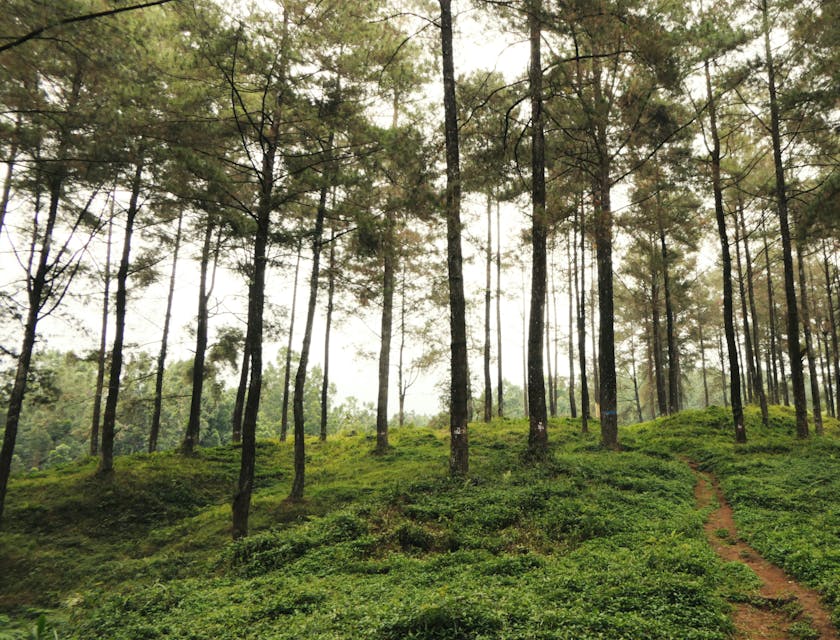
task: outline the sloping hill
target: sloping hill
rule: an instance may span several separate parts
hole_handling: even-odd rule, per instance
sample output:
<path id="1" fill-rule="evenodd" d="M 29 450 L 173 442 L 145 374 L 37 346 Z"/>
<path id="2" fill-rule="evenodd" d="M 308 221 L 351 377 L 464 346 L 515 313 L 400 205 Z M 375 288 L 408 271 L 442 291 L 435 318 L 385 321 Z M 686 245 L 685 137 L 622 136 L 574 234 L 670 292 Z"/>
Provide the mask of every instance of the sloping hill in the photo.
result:
<path id="1" fill-rule="evenodd" d="M 779 409 L 768 432 L 750 415 L 750 444 L 736 448 L 731 442 L 726 413 L 714 407 L 622 430 L 623 453 L 602 451 L 595 436 L 581 436 L 573 420 L 552 423 L 552 459 L 534 466 L 523 462 L 527 423 L 501 422 L 471 428 L 471 477 L 466 483 L 448 480 L 446 433 L 408 428 L 393 432 L 394 450 L 385 456 L 370 455 L 374 444 L 363 436 L 341 436 L 326 443 L 310 442 L 307 499 L 299 504 L 286 502 L 291 480 L 291 445 L 265 442 L 258 447 L 258 481 L 249 539 L 229 542 L 230 499 L 238 467 L 238 451 L 232 447 L 206 450 L 191 458 L 166 453 L 119 459 L 113 480 L 96 479 L 92 462 L 18 478 L 11 484 L 6 520 L 0 533 L 0 612 L 7 614 L 6 633 L 32 625 L 41 610 L 59 638 L 375 638 L 379 639 L 556 638 L 727 638 L 732 632 L 731 603 L 751 598 L 758 582 L 742 564 L 722 562 L 709 547 L 702 528 L 706 510 L 695 508 L 694 475 L 683 459 L 688 456 L 719 476 L 749 543 L 824 591 L 836 609 L 840 603 L 840 443 L 835 422 L 826 437 L 802 444 L 793 440 L 791 419 Z"/>

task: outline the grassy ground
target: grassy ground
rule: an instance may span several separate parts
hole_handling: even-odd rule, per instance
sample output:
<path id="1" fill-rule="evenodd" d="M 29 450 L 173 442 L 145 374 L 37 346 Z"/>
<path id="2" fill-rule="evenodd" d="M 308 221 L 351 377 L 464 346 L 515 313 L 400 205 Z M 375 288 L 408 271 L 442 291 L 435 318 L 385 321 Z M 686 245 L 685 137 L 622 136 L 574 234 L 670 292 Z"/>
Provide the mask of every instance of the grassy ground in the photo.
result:
<path id="1" fill-rule="evenodd" d="M 306 501 L 287 503 L 291 480 L 291 446 L 270 442 L 259 443 L 251 537 L 236 543 L 229 542 L 230 500 L 239 465 L 235 448 L 204 450 L 192 459 L 166 453 L 119 459 L 113 480 L 96 479 L 92 462 L 17 478 L 12 482 L 0 543 L 0 614 L 0 637 L 25 637 L 43 610 L 50 637 L 69 638 L 343 638 L 456 640 L 521 638 L 700 639 L 726 638 L 731 632 L 729 605 L 755 587 L 754 577 L 742 565 L 722 563 L 707 546 L 693 496 L 694 476 L 679 456 L 692 457 L 720 476 L 744 531 L 757 549 L 796 565 L 789 568 L 824 589 L 838 606 L 840 442 L 835 424 L 826 438 L 805 444 L 793 441 L 791 417 L 778 411 L 771 432 L 750 426 L 751 444 L 735 449 L 725 428 L 726 413 L 713 409 L 649 423 L 621 431 L 627 449 L 618 455 L 599 449 L 597 436 L 580 436 L 576 422 L 564 420 L 551 425 L 551 459 L 533 466 L 523 462 L 527 423 L 503 422 L 471 427 L 471 478 L 463 483 L 447 479 L 448 443 L 443 432 L 408 428 L 392 432 L 393 452 L 372 456 L 373 442 L 362 436 L 339 436 L 326 443 L 310 442 Z"/>

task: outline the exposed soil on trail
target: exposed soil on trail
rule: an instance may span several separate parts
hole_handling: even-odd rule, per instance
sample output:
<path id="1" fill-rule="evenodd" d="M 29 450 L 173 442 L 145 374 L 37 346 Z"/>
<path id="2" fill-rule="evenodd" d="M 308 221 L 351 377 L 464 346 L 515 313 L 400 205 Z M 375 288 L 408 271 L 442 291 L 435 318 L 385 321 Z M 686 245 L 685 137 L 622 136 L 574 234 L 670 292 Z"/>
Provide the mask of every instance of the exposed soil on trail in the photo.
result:
<path id="1" fill-rule="evenodd" d="M 832 624 L 829 615 L 816 592 L 798 583 L 739 539 L 732 512 L 715 478 L 694 469 L 696 474 L 695 497 L 699 509 L 704 509 L 716 498 L 719 506 L 710 515 L 704 527 L 710 544 L 719 556 L 728 561 L 742 563 L 750 567 L 763 583 L 758 593 L 747 603 L 737 603 L 733 617 L 737 631 L 735 637 L 739 640 L 785 640 L 789 638 L 818 637 L 823 640 L 840 640 L 837 631 Z M 809 625 L 818 635 L 803 635 L 805 625 Z"/>

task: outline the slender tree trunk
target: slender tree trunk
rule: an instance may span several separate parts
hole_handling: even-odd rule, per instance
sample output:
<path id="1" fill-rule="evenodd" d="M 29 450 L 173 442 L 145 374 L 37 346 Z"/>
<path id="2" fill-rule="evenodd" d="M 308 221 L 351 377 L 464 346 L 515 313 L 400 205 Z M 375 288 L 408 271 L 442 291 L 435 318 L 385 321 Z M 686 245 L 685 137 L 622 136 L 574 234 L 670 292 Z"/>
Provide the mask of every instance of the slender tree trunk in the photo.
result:
<path id="1" fill-rule="evenodd" d="M 795 288 L 791 236 L 788 217 L 788 206 L 784 171 L 781 148 L 779 107 L 776 93 L 775 70 L 770 40 L 767 0 L 762 0 L 762 23 L 764 38 L 770 104 L 771 126 L 771 135 L 775 172 L 775 187 L 783 252 L 783 259 L 787 308 L 788 350 L 796 416 L 797 437 L 806 439 L 809 435 L 802 357 L 799 339 L 799 315 Z"/>
<path id="2" fill-rule="evenodd" d="M 704 394 L 704 408 L 708 408 L 710 404 L 706 361 L 704 337 L 702 324 L 698 322 L 698 329 L 700 348 L 701 364 L 703 384 Z"/>
<path id="3" fill-rule="evenodd" d="M 827 406 L 827 410 L 830 417 L 836 417 L 834 402 L 833 389 L 833 384 L 830 361 L 830 349 L 828 343 L 828 338 L 827 331 L 817 333 L 817 340 L 819 348 L 820 366 L 820 370 L 823 382 L 823 391 Z"/>
<path id="4" fill-rule="evenodd" d="M 588 421 L 591 414 L 587 375 L 586 356 L 586 318 L 585 307 L 586 303 L 585 270 L 585 212 L 583 199 L 581 195 L 580 204 L 580 269 L 578 265 L 576 251 L 573 252 L 574 282 L 577 313 L 578 355 L 580 366 L 581 403 L 581 433 L 588 433 Z"/>
<path id="5" fill-rule="evenodd" d="M 188 455 L 193 453 L 199 439 L 201 411 L 201 406 L 205 373 L 205 363 L 208 338 L 208 306 L 209 298 L 207 282 L 207 277 L 211 254 L 211 243 L 215 226 L 207 219 L 200 261 L 200 273 L 198 310 L 196 318 L 196 344 L 192 372 L 192 385 L 190 411 L 186 432 L 181 447 L 181 452 Z"/>
<path id="6" fill-rule="evenodd" d="M 459 142 L 452 34 L 451 0 L 440 0 L 441 14 L 441 37 L 445 136 L 447 175 L 446 198 L 445 208 L 447 223 L 447 256 L 450 310 L 451 351 L 450 442 L 450 475 L 455 476 L 465 476 L 468 472 L 468 437 L 467 426 L 468 382 L 469 378 L 467 356 L 466 317 L 461 246 L 461 187 Z"/>
<path id="7" fill-rule="evenodd" d="M 273 192 L 275 184 L 275 166 L 283 104 L 281 98 L 286 78 L 286 50 L 289 28 L 289 13 L 284 9 L 281 43 L 281 68 L 278 77 L 277 100 L 268 134 L 260 136 L 263 152 L 258 205 L 251 280 L 249 288 L 248 319 L 246 334 L 246 348 L 250 362 L 249 384 L 242 424 L 242 439 L 240 472 L 232 506 L 232 533 L 234 540 L 247 536 L 251 497 L 253 491 L 256 451 L 256 427 L 262 387 L 263 321 L 267 259 L 266 251 L 271 229 L 271 217 Z"/>
<path id="8" fill-rule="evenodd" d="M 169 285 L 160 350 L 158 355 L 156 373 L 154 404 L 148 447 L 149 454 L 156 451 L 160 429 L 160 422 L 162 407 L 163 386 L 168 343 L 169 331 L 174 294 L 177 263 L 181 239 L 183 212 L 179 212 L 176 233 L 173 249 L 173 259 L 170 274 Z"/>
<path id="9" fill-rule="evenodd" d="M 576 227 L 573 225 L 566 237 L 567 269 L 568 313 L 568 343 L 567 347 L 569 362 L 569 395 L 570 413 L 572 418 L 577 418 L 577 410 L 575 394 L 575 368 L 574 345 L 574 318 L 573 281 L 572 246 L 576 246 L 576 240 L 575 233 Z"/>
<path id="10" fill-rule="evenodd" d="M 544 323 L 545 331 L 545 351 L 548 397 L 548 407 L 549 415 L 553 417 L 557 416 L 556 391 L 554 373 L 551 358 L 551 332 L 552 326 L 549 311 L 549 306 L 546 302 Z"/>
<path id="11" fill-rule="evenodd" d="M 777 360 L 781 361 L 781 347 L 778 338 L 778 327 L 771 268 L 770 267 L 769 249 L 765 224 L 762 217 L 762 231 L 767 287 L 767 294 L 769 314 L 770 351 L 771 355 L 773 390 L 773 403 L 778 405 L 780 401 L 780 382 L 778 374 Z M 785 406 L 788 404 L 787 393 L 783 363 L 782 364 L 781 382 L 784 387 Z"/>
<path id="12" fill-rule="evenodd" d="M 330 337 L 334 304 L 335 280 L 335 245 L 336 239 L 334 229 L 331 229 L 329 258 L 327 310 L 325 323 L 324 358 L 323 379 L 321 393 L 321 411 L 320 440 L 325 442 L 327 438 L 329 391 L 329 369 Z"/>
<path id="13" fill-rule="evenodd" d="M 679 386 L 680 376 L 674 314 L 670 287 L 669 258 L 665 232 L 661 219 L 661 205 L 659 191 L 657 191 L 657 209 L 659 213 L 658 226 L 663 275 L 663 283 L 666 320 L 667 353 L 668 361 L 668 411 L 671 415 L 681 410 Z"/>
<path id="14" fill-rule="evenodd" d="M 654 372 L 654 349 L 652 335 L 653 335 L 652 320 L 645 310 L 645 315 L 644 319 L 645 325 L 645 344 L 647 360 L 646 376 L 647 378 L 648 403 L 650 410 L 651 419 L 655 419 L 657 415 L 657 407 L 656 388 Z"/>
<path id="15" fill-rule="evenodd" d="M 284 372 L 284 382 L 281 421 L 281 426 L 280 439 L 282 443 L 286 441 L 288 429 L 288 421 L 290 393 L 291 365 L 292 350 L 294 331 L 299 271 L 302 249 L 302 243 L 299 239 L 298 243 L 293 282 L 292 304 L 291 309 Z"/>
<path id="16" fill-rule="evenodd" d="M 542 0 L 531 0 L 529 4 L 528 19 L 530 34 L 530 50 L 529 87 L 531 114 L 532 219 L 532 265 L 528 341 L 529 442 L 529 449 L 533 454 L 544 455 L 547 450 L 547 420 L 542 341 L 543 341 L 547 274 L 547 235 L 545 169 L 545 151 L 542 88 L 541 39 Z"/>
<path id="17" fill-rule="evenodd" d="M 720 366 L 722 396 L 724 407 L 728 407 L 729 405 L 727 390 L 725 364 L 722 335 L 720 331 L 717 332 L 718 344 L 718 354 Z"/>
<path id="18" fill-rule="evenodd" d="M 810 324 L 810 313 L 808 301 L 808 288 L 805 269 L 805 257 L 801 239 L 796 241 L 796 245 L 801 311 L 801 318 L 804 337 L 805 354 L 807 361 L 812 402 L 815 433 L 823 436 L 823 425 L 820 393 L 815 360 L 812 335 Z"/>
<path id="19" fill-rule="evenodd" d="M 377 431 L 377 452 L 382 453 L 389 449 L 388 434 L 388 396 L 389 386 L 394 286 L 395 277 L 394 272 L 394 234 L 393 230 L 394 222 L 393 213 L 388 212 L 386 222 L 387 228 L 385 236 L 383 263 L 383 304 L 381 320 L 379 365 L 378 374 L 378 395 L 376 425 Z"/>
<path id="20" fill-rule="evenodd" d="M 504 416 L 504 402 L 502 360 L 502 339 L 501 306 L 501 277 L 502 267 L 500 221 L 501 216 L 500 211 L 500 205 L 497 199 L 496 206 L 496 298 L 496 318 L 497 340 L 497 392 L 498 396 L 497 405 L 497 413 L 500 418 Z"/>
<path id="21" fill-rule="evenodd" d="M 242 435 L 242 426 L 246 394 L 248 389 L 250 365 L 250 353 L 247 347 L 247 336 L 246 339 L 246 345 L 243 349 L 242 363 L 237 391 L 232 418 L 232 442 L 236 444 L 241 443 Z"/>
<path id="22" fill-rule="evenodd" d="M 712 139 L 711 160 L 712 185 L 714 195 L 715 211 L 722 255 L 724 319 L 724 326 L 728 350 L 730 374 L 730 392 L 736 443 L 746 443 L 746 434 L 741 397 L 741 387 L 734 321 L 731 261 L 723 201 L 720 171 L 720 140 L 717 129 L 716 110 L 716 103 L 712 89 L 708 60 L 704 64 L 707 93 L 710 129 Z"/>
<path id="23" fill-rule="evenodd" d="M 596 332 L 595 317 L 596 319 L 595 306 L 595 298 L 596 290 L 594 284 L 589 288 L 589 298 L 590 312 L 588 316 L 589 321 L 591 344 L 593 357 L 592 364 L 592 387 L 593 391 L 592 395 L 597 406 L 597 413 L 600 418 L 601 402 L 600 398 L 601 392 L 601 382 L 599 366 L 600 355 L 598 345 L 598 335 Z M 591 253 L 593 260 L 591 267 L 591 272 L 597 276 L 596 253 Z"/>
<path id="24" fill-rule="evenodd" d="M 100 343 L 97 359 L 97 375 L 95 385 L 89 452 L 91 456 L 97 456 L 99 452 L 99 436 L 101 417 L 101 410 L 107 355 L 107 330 L 109 309 L 111 273 L 110 271 L 115 191 L 111 195 L 111 211 L 108 228 L 104 277 L 104 285 L 103 302 L 101 318 Z"/>
<path id="25" fill-rule="evenodd" d="M 18 428 L 37 332 L 37 324 L 41 317 L 41 312 L 49 295 L 49 279 L 52 266 L 49 260 L 50 251 L 64 179 L 66 174 L 63 166 L 59 166 L 55 173 L 49 177 L 50 199 L 47 219 L 38 252 L 38 262 L 33 275 L 31 267 L 35 259 L 37 230 L 37 215 L 40 205 L 36 203 L 36 212 L 35 229 L 29 259 L 30 268 L 27 273 L 28 306 L 21 347 L 16 369 L 15 378 L 9 397 L 2 448 L 0 452 L 0 522 L 2 518 Z M 58 158 L 63 157 L 63 149 L 59 149 Z"/>
<path id="26" fill-rule="evenodd" d="M 755 391 L 756 369 L 756 362 L 755 353 L 753 349 L 752 334 L 750 327 L 748 310 L 746 289 L 741 257 L 740 242 L 741 241 L 737 218 L 735 219 L 735 236 L 734 240 L 736 251 L 736 261 L 738 277 L 744 340 L 744 354 L 747 364 L 747 374 L 749 382 L 747 389 L 747 395 L 749 403 L 753 401 L 753 395 Z"/>
<path id="27" fill-rule="evenodd" d="M 294 476 L 290 496 L 290 500 L 299 500 L 303 498 L 305 482 L 305 437 L 304 408 L 303 404 L 308 361 L 317 301 L 321 250 L 324 222 L 326 217 L 328 185 L 324 184 L 321 188 L 312 241 L 312 270 L 310 278 L 309 296 L 306 319 L 299 363 L 295 378 L 293 401 L 294 431 Z M 332 163 L 332 148 L 334 140 L 334 135 L 331 131 L 327 144 L 328 165 Z"/>
<path id="28" fill-rule="evenodd" d="M 485 255 L 485 311 L 483 360 L 484 368 L 484 405 L 483 418 L 484 422 L 489 422 L 493 416 L 492 403 L 491 354 L 491 329 L 490 324 L 491 314 L 492 278 L 492 197 L 488 192 L 487 197 L 487 239 Z"/>
<path id="29" fill-rule="evenodd" d="M 823 272 L 825 280 L 826 294 L 828 305 L 828 314 L 829 328 L 831 335 L 831 349 L 833 357 L 834 377 L 834 381 L 836 386 L 835 399 L 835 414 L 840 416 L 840 340 L 838 340 L 838 329 L 834 298 L 832 294 L 833 288 L 827 249 L 825 241 L 823 243 Z"/>
<path id="30" fill-rule="evenodd" d="M 758 396 L 762 417 L 763 426 L 769 426 L 769 417 L 768 406 L 761 369 L 762 368 L 758 324 L 758 316 L 756 308 L 754 287 L 753 282 L 754 278 L 753 267 L 744 215 L 744 208 L 739 202 L 739 210 L 741 233 L 743 239 L 747 281 L 747 288 L 752 324 L 753 346 L 755 362 L 755 390 Z"/>
<path id="31" fill-rule="evenodd" d="M 522 324 L 522 341 L 523 349 L 522 353 L 523 377 L 523 403 L 525 418 L 529 415 L 528 371 L 527 364 L 528 333 L 527 314 L 526 316 L 527 295 L 525 279 L 525 268 L 523 263 L 521 270 L 522 295 L 523 307 L 521 312 Z"/>
<path id="32" fill-rule="evenodd" d="M 651 312 L 653 357 L 657 403 L 659 415 L 667 415 L 667 395 L 662 360 L 661 327 L 660 321 L 659 298 L 659 285 L 656 279 L 656 272 L 651 272 Z"/>
<path id="33" fill-rule="evenodd" d="M 130 263 L 130 251 L 135 218 L 138 211 L 138 202 L 142 176 L 143 162 L 139 161 L 136 166 L 132 184 L 130 200 L 126 216 L 125 234 L 120 265 L 117 276 L 117 289 L 115 301 L 115 336 L 111 351 L 111 363 L 109 377 L 108 392 L 103 419 L 101 451 L 98 472 L 106 475 L 113 472 L 114 439 L 116 422 L 116 413 L 120 388 L 127 305 L 127 282 Z"/>
<path id="34" fill-rule="evenodd" d="M 631 370 L 634 389 L 634 399 L 636 407 L 638 423 L 643 421 L 642 409 L 640 399 L 638 380 L 637 376 L 636 359 L 635 344 L 633 335 L 631 334 L 630 340 L 631 354 Z"/>
<path id="35" fill-rule="evenodd" d="M 406 332 L 406 301 L 405 292 L 406 286 L 405 267 L 403 266 L 401 273 L 400 314 L 400 339 L 398 363 L 398 384 L 399 406 L 398 423 L 400 427 L 404 426 L 405 420 L 405 400 L 407 389 L 405 380 L 404 365 L 405 340 Z"/>

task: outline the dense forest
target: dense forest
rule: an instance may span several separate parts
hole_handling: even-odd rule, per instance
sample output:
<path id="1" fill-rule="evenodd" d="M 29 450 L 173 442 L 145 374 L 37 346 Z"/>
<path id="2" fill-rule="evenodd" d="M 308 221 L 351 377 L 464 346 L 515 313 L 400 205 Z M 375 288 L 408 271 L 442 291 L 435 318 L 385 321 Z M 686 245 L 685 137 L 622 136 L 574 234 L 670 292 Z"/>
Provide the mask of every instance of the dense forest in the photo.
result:
<path id="1" fill-rule="evenodd" d="M 266 483 L 257 455 L 267 438 L 289 444 L 289 514 L 310 499 L 311 450 L 334 438 L 366 438 L 384 463 L 408 436 L 399 426 L 430 427 L 448 443 L 448 476 L 465 482 L 473 476 L 471 430 L 493 438 L 481 424 L 523 419 L 522 465 L 553 465 L 553 426 L 571 426 L 607 460 L 650 435 L 630 426 L 691 410 L 710 410 L 733 441 L 745 446 L 784 422 L 802 442 L 829 436 L 840 405 L 840 4 L 826 0 L 733 2 L 484 0 L 354 0 L 231 2 L 184 0 L 124 3 L 101 0 L 9 0 L 0 19 L 0 306 L 0 395 L 4 432 L 0 461 L 0 522 L 4 521 L 10 479 L 51 467 L 80 469 L 97 483 L 119 482 L 115 455 L 159 452 L 191 469 L 209 448 L 237 456 L 229 536 L 247 538 L 255 488 Z M 370 326 L 371 373 L 365 397 L 338 396 L 336 369 L 353 357 L 340 323 L 363 316 Z M 418 381 L 438 377 L 440 403 L 417 411 L 410 396 Z M 235 547 L 234 565 L 257 562 L 256 544 Z M 189 304 L 190 321 L 183 327 L 172 316 Z"/>
<path id="2" fill-rule="evenodd" d="M 86 454 L 101 456 L 100 472 L 108 474 L 116 453 L 179 447 L 187 455 L 201 444 L 243 442 L 242 497 L 246 505 L 255 435 L 291 438 L 298 444 L 296 496 L 303 495 L 304 435 L 375 428 L 379 451 L 388 449 L 388 423 L 406 423 L 405 398 L 416 378 L 437 367 L 449 372 L 440 404 L 421 413 L 451 423 L 453 474 L 468 473 L 467 420 L 527 414 L 533 452 L 545 451 L 547 416 L 599 417 L 603 444 L 619 447 L 617 425 L 713 404 L 732 405 L 734 437 L 744 441 L 743 406 L 794 405 L 800 437 L 822 430 L 822 414 L 834 415 L 840 398 L 838 237 L 837 11 L 831 3 L 683 6 L 628 1 L 598 5 L 478 2 L 452 8 L 421 3 L 265 3 L 251 7 L 175 1 L 116 7 L 103 2 L 15 3 L 5 12 L 2 49 L 2 159 L 3 336 L 5 435 L 0 462 L 0 497 L 12 469 L 30 469 Z M 378 327 L 377 392 L 337 405 L 328 365 L 334 316 L 368 315 Z M 502 365 L 503 316 L 522 303 L 523 375 L 518 392 Z M 523 65 L 514 75 L 475 66 L 475 38 L 521 44 L 507 56 Z M 196 297 L 188 327 L 171 324 L 172 309 L 188 293 Z M 153 315 L 157 336 L 131 334 L 133 316 Z M 522 273 L 521 303 L 514 303 L 504 273 Z M 222 272 L 238 285 L 222 298 L 211 296 Z M 188 362 L 166 359 L 171 343 L 188 343 Z M 312 369 L 313 340 L 323 344 L 323 360 Z M 281 349 L 276 364 L 265 360 L 270 344 Z M 479 248 L 465 266 L 463 242 Z M 472 287 L 464 269 L 485 272 Z M 64 338 L 43 349 L 56 329 Z M 190 270 L 188 290 L 175 285 Z M 151 310 L 143 292 L 157 290 Z"/>

